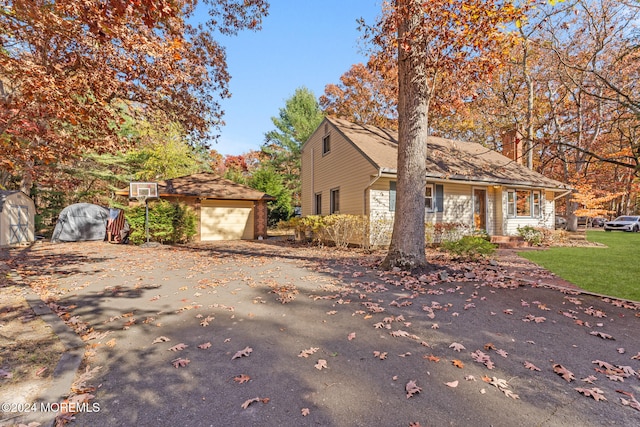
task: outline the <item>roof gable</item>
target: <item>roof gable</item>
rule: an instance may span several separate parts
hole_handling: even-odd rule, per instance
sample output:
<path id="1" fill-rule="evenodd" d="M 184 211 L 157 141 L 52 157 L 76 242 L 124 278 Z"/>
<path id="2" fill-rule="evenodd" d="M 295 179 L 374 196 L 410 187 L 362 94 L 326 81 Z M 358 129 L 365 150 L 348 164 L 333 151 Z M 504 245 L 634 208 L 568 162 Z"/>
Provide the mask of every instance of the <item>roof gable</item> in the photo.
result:
<path id="1" fill-rule="evenodd" d="M 476 143 L 459 141 L 436 137 L 428 137 L 428 154 L 426 162 L 427 177 L 438 179 L 445 179 L 507 185 L 522 185 L 556 189 L 568 189 L 572 187 L 558 181 L 551 179 L 516 162 L 495 151 Z M 374 126 L 354 124 L 348 121 L 331 117 L 326 119 L 339 131 L 366 157 L 379 169 L 384 172 L 397 173 L 397 131 L 379 128 Z"/>

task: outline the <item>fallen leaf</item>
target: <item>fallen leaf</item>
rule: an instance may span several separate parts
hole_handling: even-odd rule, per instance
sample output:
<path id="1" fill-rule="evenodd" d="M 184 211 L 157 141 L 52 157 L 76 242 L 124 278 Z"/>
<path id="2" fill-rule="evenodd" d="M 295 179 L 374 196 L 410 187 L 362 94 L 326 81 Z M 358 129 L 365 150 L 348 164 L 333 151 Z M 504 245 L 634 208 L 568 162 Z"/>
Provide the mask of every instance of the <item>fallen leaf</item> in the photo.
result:
<path id="1" fill-rule="evenodd" d="M 588 397 L 592 397 L 594 400 L 598 401 L 602 400 L 606 401 L 607 400 L 604 396 L 602 390 L 594 387 L 594 388 L 589 389 L 585 388 L 575 388 L 575 390 Z"/>
<path id="2" fill-rule="evenodd" d="M 190 363 L 190 360 L 188 359 L 182 358 L 179 358 L 175 359 L 171 362 L 172 364 L 175 368 L 184 367 Z"/>
<path id="3" fill-rule="evenodd" d="M 449 347 L 455 349 L 453 350 L 459 352 L 466 349 L 462 344 L 455 342 L 453 342 Z"/>
<path id="4" fill-rule="evenodd" d="M 427 356 L 424 356 L 422 357 L 430 361 L 435 362 L 439 362 L 440 358 L 432 354 L 431 354 Z"/>
<path id="5" fill-rule="evenodd" d="M 260 401 L 260 398 L 258 397 L 254 397 L 256 398 L 249 399 L 244 402 L 241 406 L 243 409 L 247 409 L 251 403 L 258 402 Z"/>
<path id="6" fill-rule="evenodd" d="M 320 370 L 324 369 L 328 369 L 327 362 L 327 361 L 323 359 L 319 359 L 317 363 L 313 366 L 317 369 Z"/>
<path id="7" fill-rule="evenodd" d="M 164 336 L 159 336 L 161 337 L 158 337 L 153 340 L 153 344 L 159 343 L 166 342 L 170 341 L 170 339 Z"/>
<path id="8" fill-rule="evenodd" d="M 234 376 L 234 381 L 240 384 L 246 383 L 247 382 L 251 379 L 250 376 L 243 374 L 240 375 L 235 377 Z"/>
<path id="9" fill-rule="evenodd" d="M 107 345 L 109 347 L 114 347 L 116 345 L 116 341 L 115 338 L 112 338 L 112 339 L 106 342 L 105 345 Z"/>
<path id="10" fill-rule="evenodd" d="M 457 359 L 453 359 L 455 360 L 452 360 L 452 364 L 456 367 L 462 369 L 464 368 L 464 363 L 461 361 Z"/>
<path id="11" fill-rule="evenodd" d="M 501 356 L 505 358 L 509 357 L 508 356 L 508 353 L 504 350 L 502 349 L 498 349 L 500 350 L 496 350 L 496 353 Z"/>
<path id="12" fill-rule="evenodd" d="M 375 358 L 376 357 L 379 358 L 381 360 L 385 360 L 387 357 L 388 352 L 384 352 L 374 351 L 373 353 Z"/>
<path id="13" fill-rule="evenodd" d="M 307 408 L 302 408 L 301 411 L 302 416 L 308 416 L 310 414 L 310 410 Z"/>
<path id="14" fill-rule="evenodd" d="M 596 336 L 597 336 L 603 339 L 612 340 L 616 340 L 611 335 L 598 331 L 591 331 L 590 334 Z"/>
<path id="15" fill-rule="evenodd" d="M 357 333 L 353 332 L 349 334 L 347 338 L 348 338 L 349 342 L 350 341 L 356 338 L 356 334 Z"/>
<path id="16" fill-rule="evenodd" d="M 417 380 L 411 380 L 405 385 L 405 389 L 407 393 L 407 398 L 409 398 L 416 394 L 421 392 L 422 388 L 417 386 L 416 381 Z"/>
<path id="17" fill-rule="evenodd" d="M 458 386 L 459 382 L 458 380 L 454 380 L 456 381 L 449 382 L 445 382 L 445 386 L 446 385 L 449 387 L 454 388 Z"/>
<path id="18" fill-rule="evenodd" d="M 311 347 L 311 348 L 304 350 L 302 350 L 298 356 L 299 357 L 307 358 L 319 350 L 319 348 L 315 347 Z"/>
<path id="19" fill-rule="evenodd" d="M 525 368 L 526 368 L 533 371 L 541 371 L 538 367 L 531 363 L 527 361 L 525 361 L 524 364 Z"/>
<path id="20" fill-rule="evenodd" d="M 203 349 L 207 349 L 211 347 L 213 345 L 209 342 L 208 342 L 198 345 L 198 348 Z"/>
<path id="21" fill-rule="evenodd" d="M 180 343 L 170 348 L 167 350 L 175 352 L 183 350 L 189 346 L 183 343 Z"/>
<path id="22" fill-rule="evenodd" d="M 487 351 L 491 350 L 495 350 L 495 347 L 493 343 L 488 343 L 484 345 L 484 350 Z"/>
<path id="23" fill-rule="evenodd" d="M 253 349 L 247 346 L 242 350 L 237 351 L 232 358 L 232 360 L 237 359 L 235 358 L 247 357 L 252 353 Z"/>
<path id="24" fill-rule="evenodd" d="M 557 374 L 561 376 L 568 382 L 569 382 L 576 379 L 575 378 L 574 374 L 563 366 L 559 364 L 554 364 L 553 367 L 553 371 Z"/>
<path id="25" fill-rule="evenodd" d="M 214 317 L 210 316 L 208 316 L 200 322 L 200 325 L 204 327 L 208 326 L 213 319 L 214 321 Z"/>

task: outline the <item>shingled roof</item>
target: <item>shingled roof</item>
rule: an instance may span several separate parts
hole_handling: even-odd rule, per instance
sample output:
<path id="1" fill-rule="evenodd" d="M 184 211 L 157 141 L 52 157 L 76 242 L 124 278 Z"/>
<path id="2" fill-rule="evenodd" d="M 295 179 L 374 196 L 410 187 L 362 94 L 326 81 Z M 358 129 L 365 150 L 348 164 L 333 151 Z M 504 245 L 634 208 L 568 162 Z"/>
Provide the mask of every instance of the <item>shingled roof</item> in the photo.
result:
<path id="1" fill-rule="evenodd" d="M 212 173 L 199 173 L 161 181 L 158 182 L 158 193 L 160 197 L 183 196 L 192 196 L 213 199 L 236 200 L 275 200 L 272 196 L 246 186 L 221 177 Z M 120 195 L 129 195 L 128 189 L 122 189 L 116 193 Z"/>
<path id="2" fill-rule="evenodd" d="M 498 185 L 530 186 L 560 191 L 571 189 L 569 185 L 546 177 L 538 172 L 534 171 L 495 151 L 476 143 L 459 141 L 436 137 L 428 137 L 427 178 L 466 181 Z M 345 120 L 330 117 L 326 119 L 334 125 L 343 136 L 349 141 L 377 168 L 383 172 L 397 173 L 397 147 L 398 136 L 397 131 L 366 125 L 355 124 Z"/>

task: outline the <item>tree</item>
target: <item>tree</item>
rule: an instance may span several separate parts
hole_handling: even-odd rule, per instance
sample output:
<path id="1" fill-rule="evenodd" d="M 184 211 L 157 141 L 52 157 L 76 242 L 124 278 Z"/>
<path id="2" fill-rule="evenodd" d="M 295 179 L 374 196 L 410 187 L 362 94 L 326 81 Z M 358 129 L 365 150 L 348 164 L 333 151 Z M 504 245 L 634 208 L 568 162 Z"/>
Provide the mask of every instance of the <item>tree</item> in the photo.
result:
<path id="1" fill-rule="evenodd" d="M 280 108 L 278 117 L 272 117 L 271 119 L 276 129 L 266 133 L 262 150 L 270 159 L 270 163 L 277 172 L 283 175 L 284 184 L 288 188 L 294 203 L 299 203 L 300 197 L 300 150 L 302 146 L 316 129 L 324 117 L 323 113 L 313 92 L 303 86 L 296 89 L 293 95 L 285 101 L 285 108 Z"/>
<path id="2" fill-rule="evenodd" d="M 383 67 L 375 68 L 376 62 L 374 57 L 371 62 L 367 65 L 359 64 L 354 64 L 351 69 L 340 77 L 340 84 L 330 84 L 326 85 L 324 94 L 319 99 L 320 104 L 326 114 L 348 120 L 356 123 L 394 129 L 397 129 L 397 67 L 395 63 L 387 64 Z"/>
<path id="3" fill-rule="evenodd" d="M 291 216 L 293 212 L 290 193 L 284 184 L 283 177 L 274 170 L 272 166 L 266 165 L 254 171 L 252 176 L 249 180 L 249 186 L 253 188 L 266 193 L 276 199 L 267 203 L 268 211 L 268 222 L 269 226 L 273 226 L 282 220 L 288 220 Z"/>
<path id="4" fill-rule="evenodd" d="M 435 99 L 448 99 L 455 103 L 467 96 L 465 82 L 487 79 L 500 64 L 505 36 L 500 26 L 518 19 L 519 11 L 510 1 L 502 2 L 491 0 L 471 0 L 461 1 L 437 0 L 426 2 L 415 0 L 395 0 L 391 4 L 387 3 L 382 16 L 375 26 L 369 28 L 367 35 L 386 57 L 396 57 L 398 65 L 398 110 L 399 128 L 396 212 L 391 242 L 388 253 L 382 265 L 387 268 L 411 269 L 426 266 L 424 232 L 424 189 L 426 184 L 425 169 L 430 106 Z"/>
<path id="5" fill-rule="evenodd" d="M 214 32 L 233 34 L 242 29 L 259 29 L 262 18 L 268 11 L 266 0 L 205 0 L 211 18 L 203 25 L 193 26 L 187 22 L 195 13 L 196 0 L 142 0 L 138 2 L 90 0 L 47 1 L 39 0 L 6 0 L 0 8 L 0 105 L 0 168 L 22 176 L 23 189 L 29 190 L 35 172 L 60 159 L 73 158 L 86 151 L 107 152 L 127 147 L 128 140 L 118 133 L 123 107 L 131 114 L 147 116 L 150 111 L 163 111 L 168 121 L 179 123 L 188 134 L 204 139 L 221 121 L 222 112 L 216 99 L 228 96 L 228 76 L 224 49 L 214 38 Z"/>

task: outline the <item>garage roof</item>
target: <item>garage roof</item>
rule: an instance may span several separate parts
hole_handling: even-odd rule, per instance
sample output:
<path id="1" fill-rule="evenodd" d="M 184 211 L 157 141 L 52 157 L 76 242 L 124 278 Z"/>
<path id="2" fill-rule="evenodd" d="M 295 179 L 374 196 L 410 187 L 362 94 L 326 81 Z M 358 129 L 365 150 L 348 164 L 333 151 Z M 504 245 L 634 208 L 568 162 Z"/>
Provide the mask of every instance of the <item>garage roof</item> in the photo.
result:
<path id="1" fill-rule="evenodd" d="M 207 199 L 240 200 L 275 200 L 272 196 L 249 187 L 221 177 L 212 173 L 199 173 L 166 180 L 158 182 L 158 193 L 160 197 L 183 196 L 192 196 Z M 123 189 L 116 192 L 119 195 L 129 195 L 128 189 Z"/>

